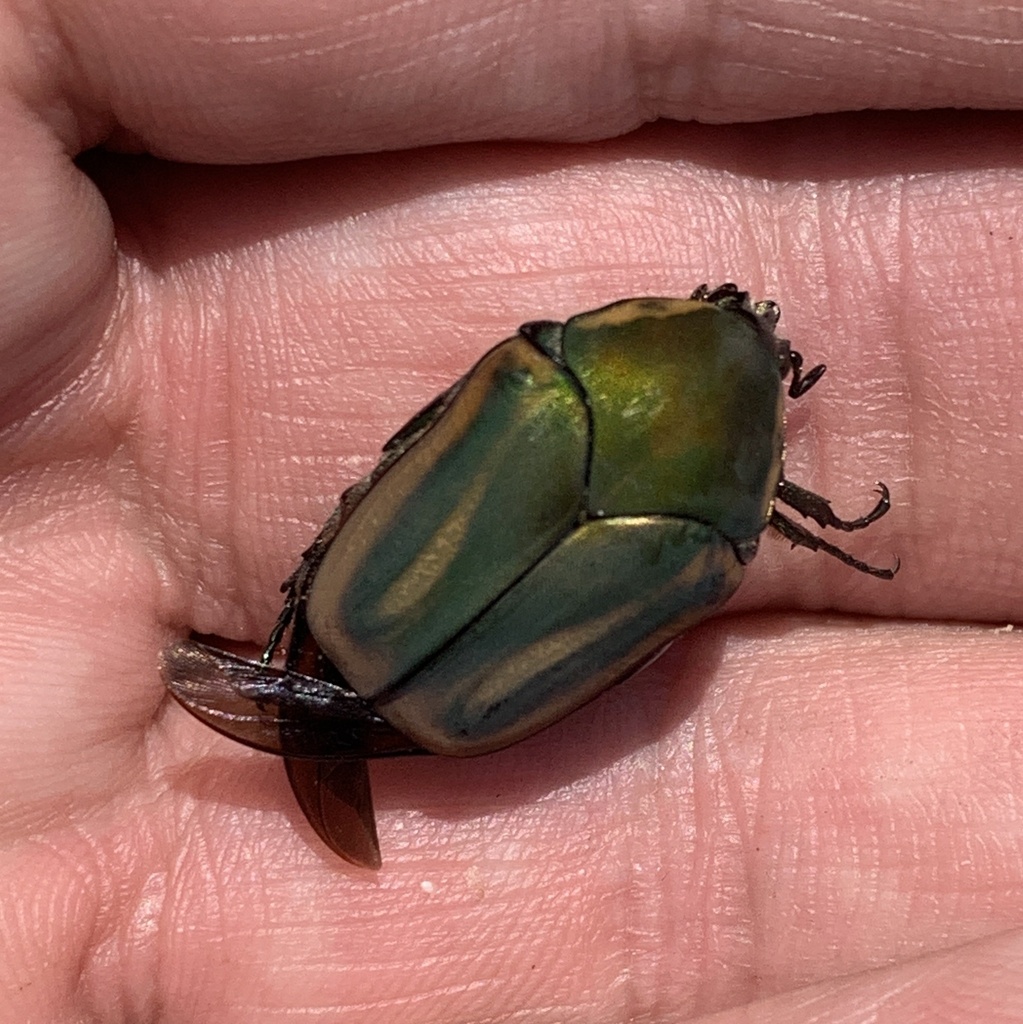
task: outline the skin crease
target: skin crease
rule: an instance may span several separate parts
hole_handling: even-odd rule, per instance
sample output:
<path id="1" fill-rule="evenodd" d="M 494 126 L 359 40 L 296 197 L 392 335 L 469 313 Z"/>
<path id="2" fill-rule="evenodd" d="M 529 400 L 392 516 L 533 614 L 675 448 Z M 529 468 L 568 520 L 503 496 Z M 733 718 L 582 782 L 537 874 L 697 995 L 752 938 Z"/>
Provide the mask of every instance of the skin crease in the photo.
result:
<path id="1" fill-rule="evenodd" d="M 867 2 L 836 9 L 808 3 L 490 3 L 346 4 L 343 13 L 297 2 L 7 3 L 0 8 L 0 225 L 0 623 L 0 1021 L 19 1022 L 344 1021 L 495 1022 L 1015 1020 L 1023 1014 L 1023 715 L 1020 622 L 1021 307 L 1020 10 L 986 8 L 955 24 L 956 5 Z M 280 762 L 215 736 L 165 697 L 155 666 L 161 647 L 190 628 L 258 646 L 278 610 L 277 588 L 346 485 L 368 470 L 389 433 L 523 320 L 564 317 L 627 295 L 675 295 L 726 279 L 782 303 L 781 331 L 828 375 L 789 409 L 789 477 L 832 498 L 839 514 L 860 515 L 878 478 L 892 488 L 893 512 L 864 534 L 833 538 L 863 559 L 904 565 L 895 583 L 876 581 L 768 535 L 734 602 L 625 685 L 522 746 L 473 762 L 407 760 L 373 767 L 385 867 L 377 875 L 348 867 L 322 848 L 294 804 Z M 954 105 L 992 112 L 927 113 Z"/>

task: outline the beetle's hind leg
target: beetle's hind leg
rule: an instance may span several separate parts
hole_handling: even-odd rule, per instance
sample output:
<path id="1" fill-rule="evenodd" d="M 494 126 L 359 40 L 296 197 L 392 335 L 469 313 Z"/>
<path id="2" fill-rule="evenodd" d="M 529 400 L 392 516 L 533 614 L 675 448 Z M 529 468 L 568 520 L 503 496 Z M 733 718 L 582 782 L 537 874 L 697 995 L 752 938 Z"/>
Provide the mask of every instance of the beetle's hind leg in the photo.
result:
<path id="1" fill-rule="evenodd" d="M 304 635 L 296 641 L 294 635 L 288 646 L 287 662 L 290 669 L 299 668 L 295 652 L 304 645 L 308 631 L 300 611 L 324 556 L 346 520 L 380 477 L 439 419 L 465 381 L 461 378 L 411 418 L 384 446 L 381 459 L 372 472 L 342 493 L 338 504 L 315 539 L 302 554 L 300 563 L 279 589 L 286 595 L 281 612 L 269 636 L 261 658 L 262 664 L 270 664 L 290 625 Z"/>
<path id="2" fill-rule="evenodd" d="M 352 503 L 346 500 L 350 492 L 346 492 L 315 539 L 301 555 L 301 562 L 281 585 L 280 590 L 286 595 L 282 609 L 270 633 L 261 657 L 262 664 L 269 664 L 276 653 L 286 632 L 295 620 L 298 609 L 303 604 L 323 557 L 353 507 Z M 359 488 L 357 483 L 352 491 Z"/>
<path id="3" fill-rule="evenodd" d="M 775 498 L 823 527 L 830 527 L 847 532 L 851 532 L 865 528 L 884 516 L 890 510 L 890 495 L 887 486 L 881 482 L 876 485 L 879 498 L 873 509 L 865 515 L 852 520 L 843 520 L 835 515 L 828 500 L 817 494 L 787 480 L 782 478 Z"/>

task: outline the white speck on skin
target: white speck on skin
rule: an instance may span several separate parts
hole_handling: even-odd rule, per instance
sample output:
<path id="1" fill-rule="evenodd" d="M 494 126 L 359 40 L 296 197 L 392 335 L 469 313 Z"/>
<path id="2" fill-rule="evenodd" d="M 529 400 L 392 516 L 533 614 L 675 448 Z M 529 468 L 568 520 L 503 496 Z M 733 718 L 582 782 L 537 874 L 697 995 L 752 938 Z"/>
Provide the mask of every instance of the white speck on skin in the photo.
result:
<path id="1" fill-rule="evenodd" d="M 424 893 L 429 894 L 433 894 L 435 891 L 435 886 L 430 880 L 424 880 L 420 882 L 420 887 Z"/>

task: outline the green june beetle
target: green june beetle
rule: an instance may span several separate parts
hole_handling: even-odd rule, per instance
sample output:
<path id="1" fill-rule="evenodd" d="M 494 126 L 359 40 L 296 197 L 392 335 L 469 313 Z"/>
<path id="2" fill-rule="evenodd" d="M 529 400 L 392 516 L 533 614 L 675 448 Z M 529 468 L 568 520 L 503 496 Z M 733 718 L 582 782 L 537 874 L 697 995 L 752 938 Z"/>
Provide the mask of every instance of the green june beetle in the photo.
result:
<path id="1" fill-rule="evenodd" d="M 779 308 L 728 285 L 697 288 L 688 299 L 630 298 L 559 322 L 533 321 L 486 353 L 471 371 L 410 420 L 385 446 L 377 468 L 347 492 L 282 589 L 288 596 L 258 664 L 188 639 L 163 652 L 163 675 L 171 692 L 195 717 L 240 742 L 284 757 L 294 794 L 316 832 L 338 854 L 359 866 L 378 867 L 380 858 L 366 759 L 425 753 L 472 757 L 508 746 L 559 720 L 636 670 L 679 634 L 721 607 L 735 590 L 768 525 L 795 545 L 822 551 L 863 573 L 890 580 L 898 569 L 870 567 L 780 513 L 784 504 L 821 526 L 852 532 L 870 526 L 890 509 L 886 486 L 870 513 L 848 522 L 837 517 L 826 500 L 784 478 L 784 396 L 801 397 L 822 377 L 824 365 L 803 373 L 801 356 L 775 334 Z M 285 638 L 283 666 L 272 664 Z"/>

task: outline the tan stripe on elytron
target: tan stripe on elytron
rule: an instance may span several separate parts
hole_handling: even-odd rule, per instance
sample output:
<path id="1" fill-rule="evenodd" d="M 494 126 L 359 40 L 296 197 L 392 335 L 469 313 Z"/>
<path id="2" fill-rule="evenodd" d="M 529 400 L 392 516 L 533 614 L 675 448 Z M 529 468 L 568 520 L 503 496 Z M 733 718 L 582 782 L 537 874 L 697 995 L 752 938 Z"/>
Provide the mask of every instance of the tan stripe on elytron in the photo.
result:
<path id="1" fill-rule="evenodd" d="M 581 314 L 571 319 L 566 326 L 570 325 L 574 328 L 584 325 L 587 330 L 597 330 L 634 322 L 639 315 L 655 319 L 667 319 L 700 308 L 707 308 L 709 304 L 701 301 L 664 298 L 640 298 L 621 301 L 595 311 Z"/>
<path id="2" fill-rule="evenodd" d="M 655 594 L 648 594 L 621 605 L 611 612 L 580 624 L 567 627 L 545 636 L 505 658 L 489 670 L 486 681 L 476 688 L 465 702 L 466 717 L 472 718 L 498 702 L 508 699 L 526 679 L 533 678 L 566 655 L 592 645 L 615 632 L 616 627 L 658 602 L 659 595 L 686 585 L 694 586 L 706 575 L 708 558 L 718 553 L 714 548 L 697 554 L 684 572 L 665 581 Z M 707 616 L 708 609 L 702 607 L 683 617 L 681 623 L 672 624 L 671 636 L 692 623 Z M 578 701 L 578 690 L 567 693 L 568 702 L 574 706 Z M 557 720 L 558 714 L 549 714 L 549 721 Z M 666 637 L 656 642 L 655 647 L 666 641 Z"/>
<path id="3" fill-rule="evenodd" d="M 465 490 L 456 506 L 401 574 L 388 588 L 376 605 L 380 617 L 396 618 L 410 613 L 423 601 L 439 579 L 445 574 L 461 550 L 470 527 L 474 526 L 474 517 L 480 504 L 486 496 L 490 477 L 481 472 Z"/>
<path id="4" fill-rule="evenodd" d="M 540 410 L 558 399 L 551 389 L 561 378 L 561 370 L 551 360 L 517 335 L 500 344 L 482 359 L 449 409 L 433 438 L 427 437 L 424 450 L 429 446 L 435 462 L 441 452 L 452 450 L 479 422 L 480 412 L 492 388 L 494 378 L 508 365 L 522 368 L 531 374 L 534 385 L 521 399 L 523 420 L 528 421 Z M 474 517 L 488 493 L 492 478 L 505 470 L 493 452 L 480 465 L 472 480 L 465 486 L 456 505 L 424 544 L 422 549 L 387 590 L 375 606 L 380 618 L 397 618 L 409 613 L 422 602 L 458 556 L 471 529 L 476 525 Z M 565 395 L 573 402 L 578 400 L 570 389 Z"/>

